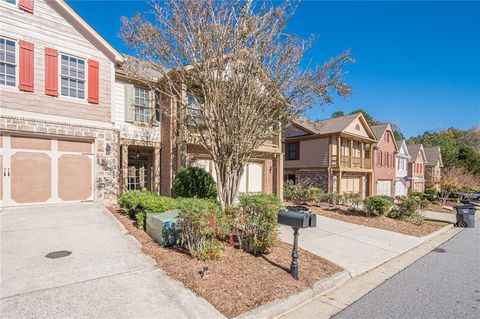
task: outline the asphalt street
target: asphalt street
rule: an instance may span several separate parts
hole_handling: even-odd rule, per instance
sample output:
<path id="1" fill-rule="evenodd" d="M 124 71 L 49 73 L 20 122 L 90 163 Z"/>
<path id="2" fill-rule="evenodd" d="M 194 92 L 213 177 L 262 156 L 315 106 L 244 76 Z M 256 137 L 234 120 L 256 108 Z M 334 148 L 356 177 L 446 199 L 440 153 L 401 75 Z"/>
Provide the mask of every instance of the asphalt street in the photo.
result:
<path id="1" fill-rule="evenodd" d="M 480 226 L 477 219 L 476 228 L 464 230 L 454 237 L 407 268 L 388 280 L 332 318 L 338 319 L 356 318 L 354 319 L 421 318 L 463 318 L 480 319 Z"/>

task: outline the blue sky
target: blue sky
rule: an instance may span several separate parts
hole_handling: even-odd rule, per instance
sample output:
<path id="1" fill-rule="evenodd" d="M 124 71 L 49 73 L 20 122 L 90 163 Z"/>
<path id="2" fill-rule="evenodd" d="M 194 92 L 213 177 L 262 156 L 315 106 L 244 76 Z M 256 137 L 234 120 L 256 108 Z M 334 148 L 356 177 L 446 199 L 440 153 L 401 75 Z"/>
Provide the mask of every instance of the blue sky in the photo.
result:
<path id="1" fill-rule="evenodd" d="M 423 133 L 425 130 L 455 127 L 467 129 L 473 125 L 480 125 L 480 2 L 435 2 L 431 1 L 409 2 L 374 1 L 370 2 L 356 1 L 352 2 L 342 1 L 327 2 L 315 1 L 304 1 L 288 26 L 289 31 L 304 37 L 316 35 L 318 39 L 306 58 L 319 64 L 349 48 L 357 62 L 348 67 L 347 82 L 353 89 L 353 95 L 346 100 L 340 98 L 323 110 L 317 109 L 307 112 L 312 119 L 328 118 L 334 112 L 340 110 L 347 112 L 360 108 L 366 109 L 376 119 L 387 121 L 397 121 L 406 137 Z M 131 16 L 137 11 L 146 12 L 149 8 L 145 1 L 91 1 L 67 0 L 72 7 L 119 51 L 131 53 L 118 37 L 121 16 Z"/>

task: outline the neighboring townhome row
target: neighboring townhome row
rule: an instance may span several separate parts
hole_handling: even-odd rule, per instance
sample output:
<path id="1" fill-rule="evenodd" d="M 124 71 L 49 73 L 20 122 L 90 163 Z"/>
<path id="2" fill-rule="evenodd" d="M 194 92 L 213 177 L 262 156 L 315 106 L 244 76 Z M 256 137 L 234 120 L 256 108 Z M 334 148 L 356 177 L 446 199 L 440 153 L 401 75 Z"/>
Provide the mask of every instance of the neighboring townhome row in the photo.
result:
<path id="1" fill-rule="evenodd" d="M 404 140 L 397 141 L 398 151 L 396 154 L 396 173 L 395 192 L 395 196 L 407 196 L 410 183 L 408 175 L 408 162 L 410 161 L 411 157 L 408 151 L 407 145 Z"/>
<path id="2" fill-rule="evenodd" d="M 284 167 L 284 180 L 298 184 L 304 187 L 314 186 L 323 188 L 327 192 L 347 193 L 352 192 L 359 193 L 365 196 L 374 195 L 372 153 L 373 146 L 377 141 L 367 122 L 362 114 L 355 114 L 351 115 L 313 122 L 303 118 L 293 120 L 285 126 L 283 133 L 285 158 Z"/>
<path id="3" fill-rule="evenodd" d="M 443 164 L 440 147 L 436 146 L 437 147 L 425 147 L 424 150 L 426 158 L 427 163 L 425 165 L 425 172 L 424 176 L 425 180 L 425 187 L 433 187 L 438 189 L 439 185 L 438 184 L 441 178 L 441 168 L 443 168 Z"/>
<path id="4" fill-rule="evenodd" d="M 102 38 L 63 1 L 22 0 L 0 1 L 0 19 L 2 26 L 0 32 L 0 164 L 2 171 L 0 178 L 0 201 L 2 205 L 49 204 L 82 201 L 94 201 L 107 202 L 115 199 L 118 193 L 118 135 L 112 125 L 112 106 L 115 63 L 123 62 L 123 57 Z"/>

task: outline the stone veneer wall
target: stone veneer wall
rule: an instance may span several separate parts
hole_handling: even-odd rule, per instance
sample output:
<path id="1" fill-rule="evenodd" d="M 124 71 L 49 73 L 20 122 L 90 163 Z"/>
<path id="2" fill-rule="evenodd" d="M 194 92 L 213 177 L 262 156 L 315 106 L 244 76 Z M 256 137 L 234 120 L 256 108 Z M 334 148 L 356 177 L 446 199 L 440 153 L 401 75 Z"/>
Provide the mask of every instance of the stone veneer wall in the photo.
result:
<path id="1" fill-rule="evenodd" d="M 290 174 L 295 174 L 296 183 L 300 185 L 300 186 L 304 188 L 313 187 L 321 187 L 326 193 L 328 190 L 328 172 L 326 169 L 320 170 L 304 170 L 284 169 L 284 175 L 285 177 Z"/>
<path id="2" fill-rule="evenodd" d="M 120 162 L 119 130 L 100 127 L 40 120 L 37 119 L 0 115 L 0 133 L 15 134 L 30 134 L 47 137 L 64 138 L 81 138 L 95 141 L 96 149 L 95 180 L 95 201 L 107 204 L 115 202 L 120 192 Z M 106 154 L 105 146 L 110 143 L 110 155 Z"/>

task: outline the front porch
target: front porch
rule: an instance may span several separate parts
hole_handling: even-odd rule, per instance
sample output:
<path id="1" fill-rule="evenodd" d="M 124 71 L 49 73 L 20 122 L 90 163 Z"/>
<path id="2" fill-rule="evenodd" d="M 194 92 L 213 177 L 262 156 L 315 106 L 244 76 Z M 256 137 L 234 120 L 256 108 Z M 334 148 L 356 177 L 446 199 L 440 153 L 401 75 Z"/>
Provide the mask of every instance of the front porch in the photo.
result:
<path id="1" fill-rule="evenodd" d="M 154 142 L 135 141 L 129 140 L 123 140 L 121 144 L 122 188 L 122 193 L 131 190 L 147 190 L 159 193 L 160 189 L 160 143 Z"/>

